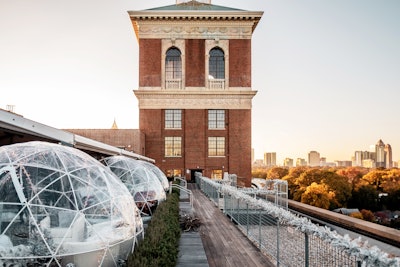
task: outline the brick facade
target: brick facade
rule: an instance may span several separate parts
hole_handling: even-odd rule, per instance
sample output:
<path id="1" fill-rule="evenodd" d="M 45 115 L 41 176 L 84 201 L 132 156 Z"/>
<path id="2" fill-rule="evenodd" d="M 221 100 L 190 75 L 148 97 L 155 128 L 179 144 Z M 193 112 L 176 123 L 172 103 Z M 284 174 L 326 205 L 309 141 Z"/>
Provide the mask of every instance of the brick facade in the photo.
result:
<path id="1" fill-rule="evenodd" d="M 161 86 L 161 40 L 157 39 L 144 39 L 139 41 L 139 50 L 141 51 L 139 55 L 139 85 L 144 87 Z"/>
<path id="2" fill-rule="evenodd" d="M 145 153 L 145 135 L 140 130 L 136 129 L 65 129 L 66 131 L 82 136 L 110 145 L 124 149 L 128 151 L 133 152 L 137 154 L 144 155 Z"/>
<path id="3" fill-rule="evenodd" d="M 188 39 L 190 40 L 186 40 L 185 51 L 186 49 L 186 58 L 190 59 L 189 64 L 186 64 L 186 87 L 205 87 L 205 75 L 204 71 L 205 67 L 205 45 L 204 40 L 192 39 Z"/>
<path id="4" fill-rule="evenodd" d="M 200 171 L 207 177 L 217 176 L 226 172 L 237 175 L 239 186 L 251 186 L 251 102 L 256 93 L 251 87 L 251 40 L 253 32 L 263 13 L 225 8 L 194 2 L 197 6 L 188 13 L 184 5 L 170 6 L 148 10 L 129 12 L 133 27 L 139 42 L 140 69 L 139 74 L 139 88 L 134 91 L 139 103 L 139 126 L 145 137 L 145 156 L 153 158 L 162 171 L 178 170 L 188 180 L 193 179 L 194 171 Z M 210 130 L 208 124 L 208 110 L 225 110 L 225 125 L 219 129 Z M 165 129 L 165 110 L 176 109 L 181 111 L 181 129 Z M 181 137 L 181 155 L 172 154 L 168 157 L 165 157 L 165 137 Z M 225 142 L 224 155 L 209 156 L 209 137 L 224 137 Z M 181 66 L 175 61 L 165 61 L 168 48 L 178 48 L 181 53 Z M 218 65 L 209 65 L 210 50 L 218 47 L 224 54 L 213 61 L 218 60 Z M 171 71 L 181 74 L 171 78 Z M 216 79 L 214 75 L 217 69 L 220 75 Z"/>
<path id="5" fill-rule="evenodd" d="M 251 87 L 251 40 L 229 40 L 229 53 L 230 57 L 229 64 L 229 68 L 230 74 L 229 79 L 229 83 L 231 87 Z"/>

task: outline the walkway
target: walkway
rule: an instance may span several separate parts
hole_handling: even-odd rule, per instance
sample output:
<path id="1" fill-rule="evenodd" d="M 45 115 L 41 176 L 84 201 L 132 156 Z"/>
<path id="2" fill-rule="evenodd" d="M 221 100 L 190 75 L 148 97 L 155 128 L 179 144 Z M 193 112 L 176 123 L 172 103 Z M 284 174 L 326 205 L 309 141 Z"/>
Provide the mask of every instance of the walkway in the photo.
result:
<path id="1" fill-rule="evenodd" d="M 195 184 L 188 184 L 189 189 L 192 190 L 194 197 L 194 215 L 200 219 L 202 223 L 199 232 L 208 263 L 208 266 L 213 267 L 252 266 L 257 267 L 270 267 L 274 266 L 248 239 L 214 204 L 211 200 L 206 197 L 197 187 Z M 179 265 L 179 261 L 177 266 L 201 266 L 192 264 L 184 265 Z"/>

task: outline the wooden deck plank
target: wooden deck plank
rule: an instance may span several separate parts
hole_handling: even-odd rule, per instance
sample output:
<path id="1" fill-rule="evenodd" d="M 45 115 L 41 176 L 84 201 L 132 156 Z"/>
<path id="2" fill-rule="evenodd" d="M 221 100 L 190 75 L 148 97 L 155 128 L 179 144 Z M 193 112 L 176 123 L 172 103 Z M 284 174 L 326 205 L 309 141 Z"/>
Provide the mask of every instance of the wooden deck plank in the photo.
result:
<path id="1" fill-rule="evenodd" d="M 213 202 L 209 199 L 197 188 L 195 184 L 188 184 L 193 193 L 194 198 L 194 214 L 200 219 L 202 224 L 199 231 L 207 258 L 210 267 L 222 267 L 241 266 L 270 267 L 274 266 L 254 245 L 234 224 L 228 217 L 223 214 Z"/>

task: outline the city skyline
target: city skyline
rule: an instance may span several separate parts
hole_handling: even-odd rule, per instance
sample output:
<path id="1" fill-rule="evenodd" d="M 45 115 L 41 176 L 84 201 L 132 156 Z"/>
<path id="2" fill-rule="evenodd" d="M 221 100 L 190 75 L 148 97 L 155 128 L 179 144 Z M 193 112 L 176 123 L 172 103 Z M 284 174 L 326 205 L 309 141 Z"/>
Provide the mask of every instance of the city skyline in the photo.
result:
<path id="1" fill-rule="evenodd" d="M 371 153 L 380 153 L 376 150 L 381 150 L 380 152 L 385 154 L 375 157 L 382 157 L 378 160 L 381 161 L 386 155 L 386 149 L 389 149 L 390 156 L 387 157 L 391 160 L 390 166 L 384 166 L 390 168 L 392 162 L 400 162 L 399 160 L 393 159 L 392 155 L 393 151 L 390 144 L 388 143 L 385 144 L 382 139 L 379 139 L 375 145 L 369 145 L 369 149 L 363 149 L 355 150 L 353 154 L 348 158 L 338 159 L 327 161 L 327 156 L 322 154 L 317 150 L 312 150 L 308 151 L 304 157 L 292 157 L 285 155 L 279 156 L 279 152 L 275 151 L 269 151 L 263 152 L 263 158 L 254 158 L 253 163 L 262 160 L 266 166 L 270 166 L 272 162 L 276 162 L 272 165 L 284 166 L 288 159 L 292 159 L 293 161 L 300 160 L 305 160 L 306 165 L 318 166 L 320 162 L 316 163 L 316 161 L 311 163 L 310 156 L 315 160 L 317 156 L 320 159 L 324 159 L 325 163 L 329 164 L 337 162 L 352 161 L 352 162 L 356 161 L 358 165 L 361 164 L 361 159 L 357 160 L 358 154 Z M 379 149 L 376 147 L 378 146 L 382 147 Z M 273 159 L 271 160 L 271 155 L 273 155 Z M 382 167 L 381 165 L 376 167 Z"/>
<path id="2" fill-rule="evenodd" d="M 400 0 L 377 1 L 373 0 L 328 1 L 296 0 L 265 1 L 253 0 L 243 1 L 213 0 L 211 4 L 255 11 L 265 12 L 253 35 L 252 44 L 252 89 L 259 91 L 253 100 L 252 121 L 252 146 L 255 150 L 255 158 L 262 158 L 263 152 L 277 151 L 277 161 L 282 162 L 284 158 L 306 158 L 309 151 L 316 150 L 330 162 L 337 160 L 350 159 L 356 150 L 367 150 L 380 139 L 392 145 L 393 161 L 399 160 L 400 142 L 399 138 L 400 126 L 396 121 L 400 114 L 397 101 L 400 97 L 400 29 Z M 111 128 L 114 118 L 119 128 L 138 128 L 138 105 L 133 92 L 138 86 L 138 46 L 127 11 L 145 9 L 174 4 L 175 0 L 156 0 L 152 1 L 122 0 L 53 1 L 49 0 L 0 0 L 0 30 L 2 34 L 0 45 L 0 87 L 3 93 L 0 102 L 0 108 L 15 104 L 15 111 L 27 118 L 58 128 Z"/>

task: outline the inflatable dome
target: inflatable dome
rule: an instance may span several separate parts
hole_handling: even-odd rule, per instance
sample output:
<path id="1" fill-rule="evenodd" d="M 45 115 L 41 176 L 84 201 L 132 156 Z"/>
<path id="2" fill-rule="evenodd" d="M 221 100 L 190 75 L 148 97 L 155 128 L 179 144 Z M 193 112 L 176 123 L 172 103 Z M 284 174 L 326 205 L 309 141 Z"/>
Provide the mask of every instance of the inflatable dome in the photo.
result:
<path id="1" fill-rule="evenodd" d="M 151 163 L 143 161 L 140 161 L 140 163 L 144 165 L 147 169 L 151 170 L 152 172 L 156 174 L 157 177 L 161 183 L 165 191 L 168 191 L 169 189 L 169 182 L 165 174 L 155 165 Z"/>
<path id="2" fill-rule="evenodd" d="M 132 197 L 122 182 L 100 162 L 78 149 L 44 142 L 28 142 L 0 147 L 0 266 L 66 266 L 71 267 L 86 266 L 119 266 L 133 250 L 137 238 L 143 231 L 142 220 Z"/>
<path id="3" fill-rule="evenodd" d="M 155 174 L 144 166 L 141 161 L 125 157 L 126 156 L 114 156 L 103 159 L 105 163 L 116 176 L 119 177 L 126 186 L 132 195 L 135 201 L 137 206 L 141 212 L 142 217 L 151 216 L 158 204 L 166 199 L 166 194 L 159 180 Z"/>

